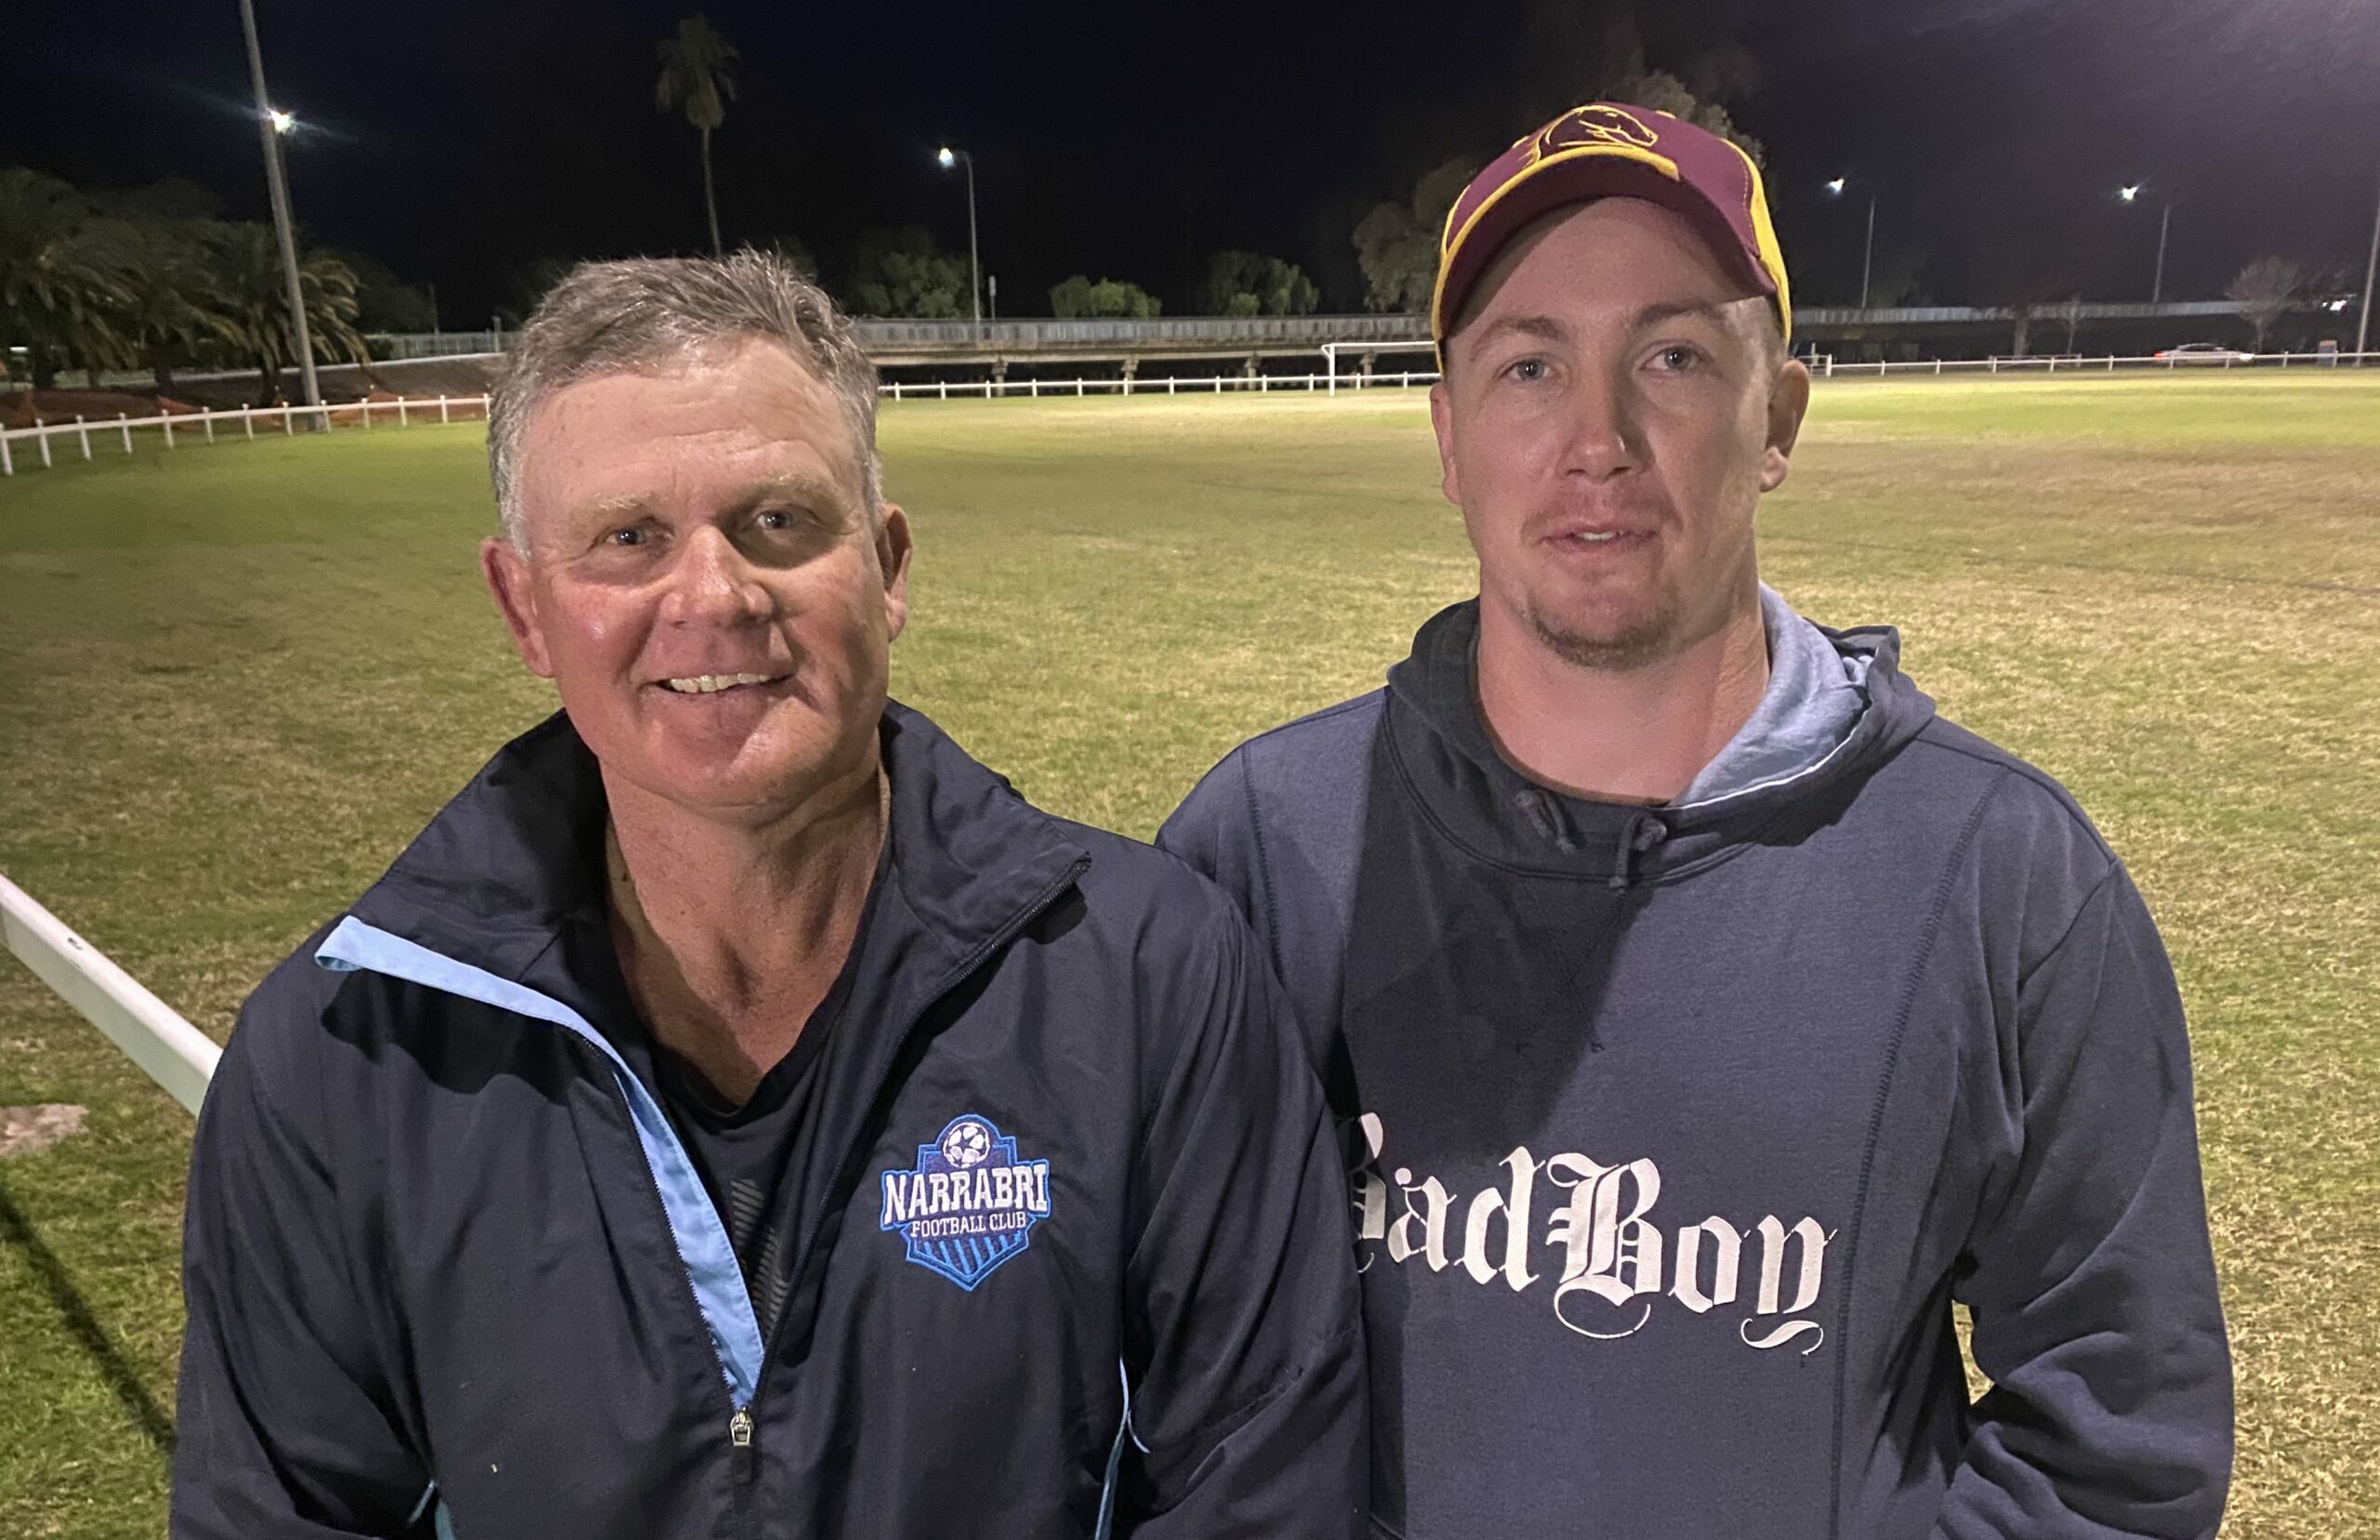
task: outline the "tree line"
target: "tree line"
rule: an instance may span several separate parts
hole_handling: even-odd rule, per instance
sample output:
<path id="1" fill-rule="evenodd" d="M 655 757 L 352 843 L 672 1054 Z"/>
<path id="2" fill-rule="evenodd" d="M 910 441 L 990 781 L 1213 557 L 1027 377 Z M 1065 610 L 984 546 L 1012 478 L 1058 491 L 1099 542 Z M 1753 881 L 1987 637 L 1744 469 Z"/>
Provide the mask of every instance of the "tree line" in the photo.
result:
<path id="1" fill-rule="evenodd" d="M 297 360 L 281 253 L 270 224 L 224 218 L 213 197 L 189 183 L 168 182 L 125 193 L 88 193 L 31 167 L 0 167 L 0 343 L 22 349 L 33 385 L 46 388 L 63 370 L 148 369 L 161 392 L 169 391 L 177 369 L 255 367 L 270 399 L 282 370 Z M 299 277 L 308 322 L 318 360 L 361 362 L 367 356 L 360 323 L 372 283 L 395 281 L 368 257 L 307 247 L 299 252 Z"/>

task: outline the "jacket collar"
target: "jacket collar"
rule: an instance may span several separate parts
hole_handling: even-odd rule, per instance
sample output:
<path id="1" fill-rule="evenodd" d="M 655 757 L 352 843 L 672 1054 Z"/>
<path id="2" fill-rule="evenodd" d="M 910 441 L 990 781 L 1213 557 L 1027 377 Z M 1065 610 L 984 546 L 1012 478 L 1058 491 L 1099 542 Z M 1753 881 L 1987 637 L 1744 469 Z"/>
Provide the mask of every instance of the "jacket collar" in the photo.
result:
<path id="1" fill-rule="evenodd" d="M 561 712 L 503 747 L 351 908 L 358 919 L 441 954 L 511 981 L 522 980 L 568 928 L 602 919 L 602 833 L 607 805 L 598 762 Z M 1022 910 L 1048 901 L 1090 857 L 1061 823 L 1025 803 L 1002 778 L 975 761 L 920 713 L 890 703 L 879 729 L 891 790 L 892 874 L 906 911 L 943 950 L 962 955 L 1012 928 Z"/>

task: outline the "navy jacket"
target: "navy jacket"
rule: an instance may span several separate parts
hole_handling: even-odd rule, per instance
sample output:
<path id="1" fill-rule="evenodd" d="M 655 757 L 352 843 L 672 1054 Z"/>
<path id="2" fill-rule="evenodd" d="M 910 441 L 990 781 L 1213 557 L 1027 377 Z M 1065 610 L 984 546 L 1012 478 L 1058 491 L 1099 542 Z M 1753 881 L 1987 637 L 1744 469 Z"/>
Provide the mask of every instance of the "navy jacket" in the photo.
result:
<path id="1" fill-rule="evenodd" d="M 892 873 L 870 924 L 892 928 L 892 966 L 859 981 L 820 1063 L 823 1139 L 792 1295 L 774 1341 L 762 1342 L 726 1234 L 667 1117 L 616 1054 L 589 983 L 609 942 L 602 897 L 602 789 L 592 757 L 560 716 L 505 748 L 347 915 L 276 970 L 248 1001 L 201 1114 L 191 1178 L 174 1533 L 193 1539 L 449 1533 L 474 1539 L 705 1536 L 1344 1536 L 1361 1528 L 1365 1398 L 1343 1182 L 1313 1074 L 1263 957 L 1223 897 L 1169 856 L 1036 811 L 920 717 L 894 705 L 882 729 L 892 788 Z"/>
<path id="2" fill-rule="evenodd" d="M 1845 740 L 1802 769 L 1692 807 L 1641 809 L 1566 797 L 1532 784 L 1501 758 L 1480 723 L 1473 680 L 1474 605 L 1430 621 L 1386 689 L 1253 740 L 1225 758 L 1159 836 L 1241 897 L 1329 1064 L 1328 1089 L 1356 1132 L 1355 1186 L 1374 1404 L 1373 1514 L 1380 1533 L 1417 1540 L 1992 1539 L 2210 1536 L 2222 1508 L 2232 1447 L 2229 1366 L 2203 1207 L 2182 1009 L 2156 930 L 2126 872 L 2067 794 L 2042 773 L 1943 720 L 1897 667 L 1897 638 L 1878 628 L 1833 637 L 1866 701 Z M 1972 1309 L 1975 1357 L 1994 1386 L 1971 1406 L 1953 1330 L 1953 1301 Z"/>

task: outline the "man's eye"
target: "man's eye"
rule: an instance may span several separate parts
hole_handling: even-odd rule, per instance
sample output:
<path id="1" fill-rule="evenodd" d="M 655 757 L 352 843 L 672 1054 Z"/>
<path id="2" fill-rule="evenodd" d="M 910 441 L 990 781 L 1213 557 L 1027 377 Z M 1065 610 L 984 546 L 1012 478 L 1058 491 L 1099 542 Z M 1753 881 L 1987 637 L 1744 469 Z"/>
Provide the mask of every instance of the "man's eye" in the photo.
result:
<path id="1" fill-rule="evenodd" d="M 1703 356 L 1699 349 L 1684 345 L 1672 345 L 1661 349 L 1657 356 L 1660 368 L 1670 372 L 1684 372 L 1692 370 L 1701 363 Z"/>
<path id="2" fill-rule="evenodd" d="M 762 530 L 776 532 L 791 529 L 794 521 L 792 515 L 783 510 L 768 510 L 758 515 L 756 521 Z"/>
<path id="3" fill-rule="evenodd" d="M 648 537 L 646 531 L 636 527 L 625 527 L 612 531 L 605 537 L 604 544 L 618 547 L 629 547 L 640 546 L 647 543 Z"/>
<path id="4" fill-rule="evenodd" d="M 1537 382 L 1546 377 L 1547 367 L 1544 360 L 1537 358 L 1526 358 L 1515 362 L 1508 368 L 1507 373 L 1513 379 L 1523 382 Z"/>

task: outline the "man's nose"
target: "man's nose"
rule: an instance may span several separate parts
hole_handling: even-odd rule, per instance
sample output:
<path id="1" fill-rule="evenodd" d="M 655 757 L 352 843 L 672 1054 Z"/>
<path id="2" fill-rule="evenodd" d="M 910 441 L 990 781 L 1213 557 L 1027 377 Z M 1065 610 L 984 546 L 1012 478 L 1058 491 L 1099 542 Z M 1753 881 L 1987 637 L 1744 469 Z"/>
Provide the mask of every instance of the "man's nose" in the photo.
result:
<path id="1" fill-rule="evenodd" d="M 1593 374 L 1584 375 L 1567 395 L 1567 432 L 1563 446 L 1562 473 L 1582 475 L 1598 483 L 1643 467 L 1646 456 L 1633 394 L 1625 377 Z"/>
<path id="2" fill-rule="evenodd" d="M 729 536 L 716 526 L 704 525 L 686 538 L 671 566 L 664 612 L 668 623 L 683 625 L 739 625 L 765 622 L 773 615 L 774 600 L 771 592 Z"/>

